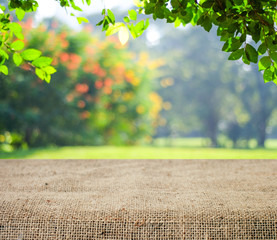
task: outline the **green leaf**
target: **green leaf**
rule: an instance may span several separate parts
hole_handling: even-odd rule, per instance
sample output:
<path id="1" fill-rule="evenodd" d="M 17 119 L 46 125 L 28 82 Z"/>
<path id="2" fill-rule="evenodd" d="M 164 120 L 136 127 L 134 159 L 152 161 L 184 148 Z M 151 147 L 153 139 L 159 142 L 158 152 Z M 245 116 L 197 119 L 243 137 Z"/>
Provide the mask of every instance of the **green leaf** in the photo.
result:
<path id="1" fill-rule="evenodd" d="M 40 67 L 40 68 L 48 66 L 52 63 L 53 59 L 49 57 L 45 57 L 44 56 L 40 57 L 34 60 L 32 63 L 35 67 Z"/>
<path id="2" fill-rule="evenodd" d="M 102 20 L 95 25 L 97 26 L 101 26 L 103 24 L 103 20 Z"/>
<path id="3" fill-rule="evenodd" d="M 235 38 L 229 38 L 225 43 L 222 48 L 222 51 L 231 52 L 233 52 L 239 49 L 242 44 L 239 39 Z"/>
<path id="4" fill-rule="evenodd" d="M 0 48 L 0 56 L 1 56 L 5 59 L 9 59 L 9 55 L 3 50 Z"/>
<path id="5" fill-rule="evenodd" d="M 74 0 L 70 0 L 71 6 L 74 10 L 78 11 L 82 11 L 82 9 L 76 5 Z"/>
<path id="6" fill-rule="evenodd" d="M 124 23 L 116 22 L 118 23 L 113 24 L 115 25 L 110 25 L 106 32 L 106 36 L 110 36 L 110 35 L 114 34 L 120 30 L 120 28 L 125 26 Z"/>
<path id="7" fill-rule="evenodd" d="M 247 59 L 251 62 L 257 63 L 258 61 L 258 54 L 255 48 L 249 44 L 246 44 L 245 51 L 245 52 Z"/>
<path id="8" fill-rule="evenodd" d="M 83 11 L 81 8 L 75 5 L 73 6 L 72 4 L 72 8 L 77 11 Z"/>
<path id="9" fill-rule="evenodd" d="M 21 40 L 24 40 L 24 35 L 22 33 L 16 32 L 18 33 L 14 33 L 17 38 Z"/>
<path id="10" fill-rule="evenodd" d="M 119 40 L 123 46 L 124 45 L 127 43 L 127 42 L 129 38 L 129 32 L 127 27 L 126 26 L 122 26 L 119 30 L 118 37 L 119 35 Z"/>
<path id="11" fill-rule="evenodd" d="M 208 32 L 210 31 L 212 27 L 212 23 L 210 17 L 206 16 L 203 21 L 201 25 L 202 25 L 204 29 Z"/>
<path id="12" fill-rule="evenodd" d="M 263 43 L 258 47 L 258 53 L 261 55 L 265 54 L 265 53 L 267 49 L 266 45 L 267 44 Z"/>
<path id="13" fill-rule="evenodd" d="M 107 11 L 107 12 L 110 19 L 113 25 L 115 22 L 115 17 L 113 13 L 109 8 Z"/>
<path id="14" fill-rule="evenodd" d="M 245 64 L 250 65 L 250 60 L 249 62 L 247 55 L 246 57 L 246 52 L 244 51 L 242 58 L 242 60 Z"/>
<path id="15" fill-rule="evenodd" d="M 265 83 L 273 80 L 273 73 L 271 69 L 269 68 L 265 70 L 263 76 Z"/>
<path id="16" fill-rule="evenodd" d="M 130 21 L 129 17 L 126 16 L 123 18 L 124 22 L 129 23 Z"/>
<path id="17" fill-rule="evenodd" d="M 195 14 L 195 16 L 191 10 L 190 11 L 188 10 L 185 15 L 181 17 L 182 16 L 178 16 L 180 17 L 183 24 L 191 23 L 194 27 L 195 26 L 197 21 L 197 16 L 199 15 Z"/>
<path id="18" fill-rule="evenodd" d="M 36 49 L 26 49 L 28 50 L 24 50 L 21 54 L 21 55 L 23 59 L 28 61 L 32 61 L 40 57 L 41 55 L 41 51 L 40 51 Z"/>
<path id="19" fill-rule="evenodd" d="M 128 12 L 130 19 L 136 21 L 137 19 L 137 12 L 133 9 L 131 10 L 128 11 Z"/>
<path id="20" fill-rule="evenodd" d="M 82 22 L 88 23 L 89 21 L 89 20 L 83 17 L 77 17 L 77 20 L 80 25 Z"/>
<path id="21" fill-rule="evenodd" d="M 51 77 L 51 75 L 47 74 L 46 73 L 45 80 L 47 83 L 50 83 Z"/>
<path id="22" fill-rule="evenodd" d="M 23 44 L 25 43 L 19 40 L 18 40 L 14 42 L 13 42 L 10 47 L 15 51 L 19 51 L 23 49 L 25 44 Z"/>
<path id="23" fill-rule="evenodd" d="M 160 18 L 161 19 L 165 18 L 165 13 L 164 8 L 158 5 L 155 7 L 154 17 L 155 16 L 157 17 L 155 18 Z"/>
<path id="24" fill-rule="evenodd" d="M 148 28 L 149 23 L 148 21 L 147 23 L 147 19 L 145 24 L 144 21 L 145 20 L 142 20 L 139 22 L 134 26 L 135 36 L 138 37 L 141 35 L 146 28 L 147 26 Z"/>
<path id="25" fill-rule="evenodd" d="M 22 27 L 17 23 L 13 22 L 9 24 L 9 27 L 10 29 L 14 34 L 17 38 L 22 40 L 24 39 L 24 35 L 22 33 Z"/>
<path id="26" fill-rule="evenodd" d="M 45 78 L 45 72 L 39 68 L 36 68 L 35 71 L 36 75 L 42 80 L 46 79 Z"/>
<path id="27" fill-rule="evenodd" d="M 202 25 L 202 23 L 203 23 L 205 19 L 205 15 L 201 15 L 199 19 L 197 21 L 197 25 Z"/>
<path id="28" fill-rule="evenodd" d="M 204 8 L 211 8 L 213 5 L 214 3 L 215 5 L 215 1 L 213 0 L 208 0 L 204 2 L 201 6 Z"/>
<path id="29" fill-rule="evenodd" d="M 241 58 L 244 52 L 244 48 L 243 50 L 242 48 L 237 50 L 236 51 L 231 53 L 228 59 L 229 60 L 237 60 Z"/>
<path id="30" fill-rule="evenodd" d="M 46 73 L 50 75 L 55 73 L 57 71 L 54 67 L 50 66 L 46 66 L 48 67 L 44 67 L 42 68 Z"/>
<path id="31" fill-rule="evenodd" d="M 14 32 L 22 32 L 22 27 L 17 23 L 13 22 L 9 24 L 10 31 L 11 30 Z"/>
<path id="32" fill-rule="evenodd" d="M 179 18 L 177 17 L 174 23 L 174 27 L 176 28 L 180 26 L 181 22 Z"/>
<path id="33" fill-rule="evenodd" d="M 110 22 L 106 16 L 105 16 L 103 20 L 102 26 L 103 24 L 102 29 L 102 31 L 107 31 L 110 25 L 109 22 L 110 24 Z"/>
<path id="34" fill-rule="evenodd" d="M 16 65 L 17 66 L 21 65 L 21 64 L 23 60 L 20 54 L 18 53 L 14 53 L 13 56 L 13 60 Z"/>
<path id="35" fill-rule="evenodd" d="M 270 56 L 273 61 L 277 63 L 277 52 L 274 52 L 270 53 Z"/>
<path id="36" fill-rule="evenodd" d="M 149 19 L 148 17 L 145 21 L 144 28 L 145 31 L 148 27 L 150 23 L 149 24 Z"/>
<path id="37" fill-rule="evenodd" d="M 8 70 L 7 66 L 3 65 L 1 65 L 0 68 L 0 72 L 1 72 L 6 75 L 8 75 Z"/>
<path id="38" fill-rule="evenodd" d="M 56 69 L 51 66 L 47 66 L 49 67 L 42 68 L 44 69 L 36 68 L 35 72 L 37 76 L 41 79 L 47 81 L 45 82 L 50 83 L 51 77 L 51 73 L 52 75 L 55 71 L 56 73 Z"/>
<path id="39" fill-rule="evenodd" d="M 231 34 L 227 31 L 223 30 L 225 31 L 219 32 L 218 30 L 218 35 L 221 36 L 220 41 L 228 41 L 228 40 L 232 34 Z"/>
<path id="40" fill-rule="evenodd" d="M 24 18 L 25 14 L 25 11 L 24 10 L 20 8 L 16 8 L 16 11 L 15 12 L 18 19 L 20 21 Z"/>
<path id="41" fill-rule="evenodd" d="M 270 67 L 271 65 L 271 60 L 269 56 L 264 56 L 266 57 L 262 57 L 259 62 L 258 64 L 260 72 L 262 70 L 264 70 Z"/>
<path id="42" fill-rule="evenodd" d="M 4 5 L 3 7 L 0 3 L 0 8 L 4 13 L 6 9 L 6 8 Z"/>
<path id="43" fill-rule="evenodd" d="M 137 38 L 136 29 L 135 31 L 135 27 L 132 23 L 131 25 L 128 25 L 128 27 L 130 31 L 130 32 L 134 39 Z"/>

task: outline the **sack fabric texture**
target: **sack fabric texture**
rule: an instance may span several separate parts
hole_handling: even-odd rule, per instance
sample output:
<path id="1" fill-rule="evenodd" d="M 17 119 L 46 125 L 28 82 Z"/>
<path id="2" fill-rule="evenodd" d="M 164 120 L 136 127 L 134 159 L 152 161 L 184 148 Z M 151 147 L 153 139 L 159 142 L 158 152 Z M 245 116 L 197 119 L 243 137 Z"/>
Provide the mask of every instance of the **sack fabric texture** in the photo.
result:
<path id="1" fill-rule="evenodd" d="M 220 240 L 239 239 L 277 239 L 277 160 L 0 160 L 0 240 L 87 240 L 102 239 L 147 240 L 151 239 L 168 240 L 198 239 L 205 240 L 216 239 Z"/>

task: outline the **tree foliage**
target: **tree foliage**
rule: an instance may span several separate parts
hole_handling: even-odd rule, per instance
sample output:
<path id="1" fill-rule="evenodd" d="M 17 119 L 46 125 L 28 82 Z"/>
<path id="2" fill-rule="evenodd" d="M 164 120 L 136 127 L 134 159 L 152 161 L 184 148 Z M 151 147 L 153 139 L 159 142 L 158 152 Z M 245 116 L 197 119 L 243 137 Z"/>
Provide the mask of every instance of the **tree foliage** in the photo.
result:
<path id="1" fill-rule="evenodd" d="M 123 18 L 123 22 L 116 22 L 115 17 L 112 11 L 104 8 L 102 12 L 103 18 L 97 25 L 102 26 L 103 31 L 110 35 L 118 32 L 119 38 L 123 44 L 127 42 L 130 34 L 135 38 L 140 36 L 147 28 L 149 24 L 149 19 L 139 20 L 138 14 L 150 15 L 152 19 L 164 19 L 169 23 L 174 23 L 176 27 L 189 24 L 202 26 L 206 31 L 210 31 L 213 26 L 217 27 L 217 33 L 221 40 L 225 42 L 222 50 L 230 53 L 229 60 L 236 60 L 241 59 L 246 64 L 255 63 L 259 63 L 260 70 L 264 71 L 263 75 L 265 82 L 272 81 L 277 82 L 277 53 L 276 16 L 276 0 L 133 0 L 137 8 L 129 11 L 127 16 Z M 34 49 L 22 50 L 23 45 L 16 39 L 22 40 L 24 36 L 18 23 L 10 21 L 10 15 L 9 11 L 15 10 L 16 15 L 19 20 L 24 19 L 25 12 L 36 11 L 38 4 L 35 0 L 8 0 L 9 4 L 8 11 L 4 6 L 0 6 L 2 11 L 0 18 L 1 43 L 0 58 L 0 72 L 8 75 L 8 69 L 5 63 L 9 56 L 6 52 L 12 52 L 14 63 L 18 65 L 25 61 L 35 68 L 40 78 L 49 81 L 54 69 L 50 67 L 49 62 L 43 62 L 44 67 L 37 65 L 37 59 L 41 57 L 41 52 L 38 52 Z M 76 5 L 75 0 L 58 0 L 62 7 L 71 8 L 78 11 L 83 11 L 80 7 Z M 78 23 L 87 22 L 87 19 L 83 17 L 77 17 Z M 92 0 L 81 0 L 89 6 Z M 43 61 L 44 58 L 38 61 Z"/>
<path id="2" fill-rule="evenodd" d="M 162 37 L 159 44 L 153 45 L 150 49 L 151 56 L 160 57 L 166 56 L 167 63 L 160 70 L 160 87 L 158 91 L 165 103 L 169 102 L 170 110 L 161 112 L 161 117 L 166 119 L 165 125 L 158 128 L 157 137 L 194 137 L 199 136 L 209 138 L 211 144 L 215 146 L 254 147 L 256 143 L 260 147 L 264 146 L 266 137 L 275 137 L 276 119 L 275 115 L 277 96 L 277 89 L 272 82 L 264 84 L 257 65 L 245 66 L 236 62 L 228 62 L 226 54 L 218 52 L 222 44 L 216 36 L 216 31 L 212 30 L 211 34 L 203 31 L 199 28 L 191 28 L 184 31 L 175 29 L 170 26 L 162 28 L 162 23 L 157 23 L 156 28 L 161 29 Z"/>
<path id="3" fill-rule="evenodd" d="M 140 142 L 147 142 L 159 117 L 162 104 L 162 99 L 157 93 L 153 92 L 150 79 L 154 78 L 158 60 L 152 60 L 144 53 L 134 54 L 122 46 L 114 36 L 102 41 L 98 39 L 96 35 L 85 29 L 77 33 L 65 28 L 48 29 L 43 25 L 36 28 L 30 28 L 30 20 L 22 24 L 23 33 L 25 37 L 25 45 L 30 49 L 38 49 L 53 58 L 52 64 L 58 70 L 53 76 L 53 81 L 50 85 L 40 80 L 32 71 L 32 66 L 26 62 L 19 67 L 13 65 L 12 52 L 6 64 L 11 71 L 8 76 L 0 75 L 0 151 L 2 145 L 12 145 L 16 147 L 26 144 L 30 147 L 52 145 L 69 145 L 126 144 L 134 144 Z M 45 57 L 38 57 L 35 61 L 41 68 L 47 65 L 50 59 Z"/>

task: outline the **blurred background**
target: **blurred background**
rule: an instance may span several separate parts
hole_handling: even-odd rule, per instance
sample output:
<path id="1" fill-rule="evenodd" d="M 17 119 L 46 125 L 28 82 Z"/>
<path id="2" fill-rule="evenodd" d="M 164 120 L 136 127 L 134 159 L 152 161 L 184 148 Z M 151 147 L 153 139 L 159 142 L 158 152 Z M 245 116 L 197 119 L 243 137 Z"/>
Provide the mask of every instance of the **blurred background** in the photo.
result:
<path id="1" fill-rule="evenodd" d="M 14 68 L 11 56 L 9 66 L 10 72 L 8 76 L 0 75 L 0 158 L 34 157 L 67 158 L 73 157 L 88 158 L 160 158 L 164 157 L 185 158 L 189 157 L 204 158 L 214 157 L 227 158 L 227 153 L 233 151 L 231 158 L 249 157 L 276 158 L 277 154 L 277 89 L 276 84 L 263 82 L 262 74 L 256 65 L 246 65 L 239 61 L 228 61 L 228 53 L 221 52 L 222 44 L 216 34 L 216 28 L 209 33 L 197 27 L 188 26 L 175 28 L 173 24 L 166 24 L 162 21 L 152 21 L 148 30 L 139 39 L 131 40 L 123 47 L 116 36 L 107 37 L 95 26 L 101 19 L 99 12 L 103 6 L 101 2 L 90 8 L 97 10 L 83 13 L 90 20 L 89 24 L 78 25 L 77 20 L 53 1 L 39 1 L 41 7 L 37 13 L 27 15 L 21 24 L 25 35 L 25 45 L 30 48 L 36 48 L 42 51 L 45 56 L 53 57 L 53 64 L 57 70 L 49 84 L 39 79 L 28 64 Z M 126 8 L 132 7 L 121 1 L 106 1 L 106 6 L 114 11 L 117 20 L 121 21 L 126 14 Z M 127 149 L 132 149 L 132 154 L 128 156 Z M 221 155 L 215 155 L 219 150 Z"/>

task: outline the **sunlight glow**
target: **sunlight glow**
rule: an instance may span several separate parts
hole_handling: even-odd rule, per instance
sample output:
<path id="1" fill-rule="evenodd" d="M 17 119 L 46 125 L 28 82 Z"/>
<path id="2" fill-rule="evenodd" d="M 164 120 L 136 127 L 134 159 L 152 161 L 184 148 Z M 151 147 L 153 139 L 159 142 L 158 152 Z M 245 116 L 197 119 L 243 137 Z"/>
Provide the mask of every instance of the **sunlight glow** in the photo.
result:
<path id="1" fill-rule="evenodd" d="M 76 0 L 76 5 L 83 9 L 83 12 L 79 12 L 74 10 L 70 8 L 64 8 L 60 7 L 59 2 L 55 0 L 37 0 L 39 5 L 36 15 L 35 19 L 37 23 L 42 21 L 47 18 L 55 17 L 67 24 L 72 28 L 77 30 L 81 28 L 76 19 L 69 14 L 73 13 L 77 16 L 84 16 L 95 13 L 99 14 L 104 7 L 110 9 L 119 8 L 117 9 L 124 10 L 128 9 L 133 6 L 134 6 L 132 1 L 126 2 L 126 0 L 94 0 L 90 6 L 84 5 L 81 0 Z"/>
<path id="2" fill-rule="evenodd" d="M 101 11 L 104 7 L 110 9 L 114 8 L 118 8 L 121 10 L 125 10 L 135 5 L 131 2 L 133 1 L 126 2 L 126 0 L 97 0 L 93 1 L 91 5 L 89 7 L 86 5 L 82 4 L 82 0 L 76 0 L 76 5 L 81 7 L 84 11 L 83 12 L 85 15 L 98 12 Z M 66 13 L 65 9 L 61 9 L 59 5 L 58 1 L 52 0 L 37 0 L 39 4 L 37 15 L 39 15 L 39 18 L 44 19 L 42 18 L 47 18 L 59 15 L 61 13 L 60 9 L 61 10 Z M 67 9 L 71 12 L 72 12 L 72 9 Z M 76 13 L 76 11 L 73 12 Z"/>
<path id="3" fill-rule="evenodd" d="M 149 27 L 146 33 L 146 37 L 149 45 L 152 46 L 150 45 L 155 45 L 159 44 L 161 36 L 161 34 L 157 28 L 158 27 L 153 26 L 149 26 Z"/>

